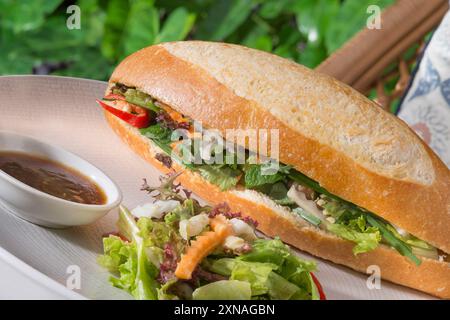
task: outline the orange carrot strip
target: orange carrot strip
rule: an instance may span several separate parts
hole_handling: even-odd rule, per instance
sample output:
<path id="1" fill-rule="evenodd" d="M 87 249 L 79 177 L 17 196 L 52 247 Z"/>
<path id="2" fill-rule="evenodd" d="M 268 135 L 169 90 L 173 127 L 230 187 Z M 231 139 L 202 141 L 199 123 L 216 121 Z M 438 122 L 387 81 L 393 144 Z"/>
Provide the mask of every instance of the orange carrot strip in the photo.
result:
<path id="1" fill-rule="evenodd" d="M 175 276 L 180 279 L 191 279 L 192 273 L 200 262 L 218 246 L 223 243 L 226 238 L 232 233 L 232 227 L 223 215 L 219 215 L 211 219 L 210 224 L 213 230 L 205 232 L 196 238 L 187 249 L 185 254 L 181 258 L 180 262 L 179 262 L 175 271 Z"/>

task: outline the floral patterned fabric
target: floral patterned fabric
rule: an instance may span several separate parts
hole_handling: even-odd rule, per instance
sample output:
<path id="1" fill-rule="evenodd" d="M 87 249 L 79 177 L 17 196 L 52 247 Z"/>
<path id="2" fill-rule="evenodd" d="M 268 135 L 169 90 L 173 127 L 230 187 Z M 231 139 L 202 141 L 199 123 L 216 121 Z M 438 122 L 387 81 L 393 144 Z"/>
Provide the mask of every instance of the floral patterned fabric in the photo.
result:
<path id="1" fill-rule="evenodd" d="M 441 158 L 450 168 L 450 11 L 444 18 L 441 24 L 435 32 L 426 49 L 407 93 L 402 102 L 398 116 L 409 124 L 409 126 L 419 134 L 422 138 Z"/>

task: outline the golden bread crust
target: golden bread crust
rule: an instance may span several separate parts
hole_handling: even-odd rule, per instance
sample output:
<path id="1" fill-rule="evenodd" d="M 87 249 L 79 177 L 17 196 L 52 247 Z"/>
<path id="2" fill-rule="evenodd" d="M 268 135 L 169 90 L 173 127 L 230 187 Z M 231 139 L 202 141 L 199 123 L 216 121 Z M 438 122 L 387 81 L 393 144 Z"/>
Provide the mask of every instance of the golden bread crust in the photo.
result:
<path id="1" fill-rule="evenodd" d="M 119 82 L 136 87 L 193 119 L 200 121 L 207 127 L 218 129 L 223 133 L 228 129 L 278 129 L 280 138 L 279 160 L 294 167 L 319 183 L 329 191 L 378 215 L 450 254 L 450 171 L 422 140 L 400 120 L 382 110 L 375 104 L 351 88 L 331 78 L 317 74 L 306 68 L 272 55 L 233 45 L 198 42 L 186 42 L 152 46 L 139 51 L 125 59 L 114 71 L 109 83 Z M 276 88 L 282 91 L 284 85 L 290 90 L 297 88 L 290 85 L 294 82 L 300 83 L 299 93 L 289 100 L 269 86 L 272 82 L 265 82 L 264 78 L 275 77 L 277 73 L 289 79 Z M 258 77 L 252 85 L 239 79 L 232 64 L 233 59 L 239 61 L 239 67 L 242 77 L 259 71 L 265 77 Z M 331 112 L 329 107 L 324 105 L 323 100 L 337 109 L 335 120 L 347 136 L 342 136 L 333 123 L 322 116 L 322 111 Z M 264 97 L 273 102 L 273 95 L 278 95 L 281 102 L 278 106 L 263 103 Z M 288 118 L 306 119 L 310 122 L 294 122 L 282 117 L 283 113 Z M 235 83 L 248 86 L 237 92 Z M 227 68 L 219 68 L 218 62 L 226 63 Z M 339 141 L 331 139 L 334 134 L 341 137 Z M 245 64 L 242 57 L 254 62 Z M 367 150 L 360 149 L 366 144 L 370 146 Z M 340 111 L 348 118 L 338 117 Z M 270 64 L 276 65 L 276 70 L 269 68 Z M 318 133 L 311 135 L 314 127 Z"/>

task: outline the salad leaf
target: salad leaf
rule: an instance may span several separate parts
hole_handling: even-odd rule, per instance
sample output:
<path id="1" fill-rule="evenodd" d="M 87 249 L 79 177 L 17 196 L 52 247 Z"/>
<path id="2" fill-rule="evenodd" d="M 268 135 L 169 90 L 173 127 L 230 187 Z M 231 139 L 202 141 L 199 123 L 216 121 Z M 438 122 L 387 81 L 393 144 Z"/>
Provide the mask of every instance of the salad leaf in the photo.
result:
<path id="1" fill-rule="evenodd" d="M 208 264 L 208 269 L 213 272 L 224 276 L 230 276 L 233 269 L 236 263 L 236 259 L 234 258 L 220 258 L 222 259 L 214 260 Z"/>
<path id="2" fill-rule="evenodd" d="M 162 126 L 158 123 L 150 126 L 146 128 L 140 129 L 140 133 L 146 137 L 150 139 L 162 150 L 167 154 L 170 155 L 172 154 L 172 149 L 170 145 L 172 132 L 171 130 Z"/>
<path id="3" fill-rule="evenodd" d="M 377 228 L 367 227 L 360 221 L 364 221 L 363 216 L 354 220 L 351 220 L 351 225 L 346 225 L 337 223 L 331 224 L 327 224 L 327 230 L 335 234 L 344 239 L 349 240 L 356 243 L 356 246 L 353 247 L 353 252 L 355 255 L 373 250 L 377 247 L 381 239 L 381 235 Z"/>
<path id="4" fill-rule="evenodd" d="M 287 196 L 288 189 L 283 182 L 278 182 L 272 185 L 271 185 L 267 188 L 260 189 L 260 191 L 266 194 L 278 204 L 280 205 L 287 206 L 295 204 L 295 201 L 294 201 Z"/>
<path id="5" fill-rule="evenodd" d="M 316 269 L 316 265 L 314 262 L 304 261 L 295 255 L 291 254 L 286 257 L 282 266 L 278 272 L 285 279 L 299 287 L 299 289 L 291 299 L 319 299 L 318 290 L 311 276 L 311 272 Z"/>
<path id="6" fill-rule="evenodd" d="M 249 283 L 245 281 L 233 280 L 221 280 L 219 281 L 213 282 L 198 288 L 193 292 L 193 300 L 250 300 L 252 293 L 251 288 Z"/>
<path id="7" fill-rule="evenodd" d="M 237 185 L 240 178 L 241 172 L 240 170 L 234 169 L 230 166 L 222 164 L 213 164 L 209 165 L 200 165 L 195 167 L 199 172 L 203 178 L 216 185 L 219 186 L 222 191 L 227 190 Z"/>
<path id="8" fill-rule="evenodd" d="M 252 251 L 235 259 L 246 261 L 253 261 L 263 263 L 269 263 L 276 266 L 273 271 L 297 287 L 297 290 L 292 295 L 291 299 L 308 299 L 318 297 L 317 289 L 311 276 L 310 273 L 316 269 L 316 264 L 313 262 L 308 262 L 301 259 L 292 253 L 289 248 L 280 239 L 276 238 L 272 240 L 259 239 L 254 242 L 252 249 Z M 282 286 L 282 284 L 274 283 L 274 287 Z M 278 295 L 280 294 L 276 292 L 272 294 Z M 294 287 L 290 286 L 288 287 L 292 289 Z M 272 295 L 269 291 L 269 296 Z"/>
<path id="9" fill-rule="evenodd" d="M 137 221 L 137 225 L 139 229 L 139 234 L 142 238 L 145 246 L 155 246 L 159 248 L 163 248 L 164 244 L 170 240 L 172 232 L 172 229 L 164 222 L 155 221 L 150 218 L 146 217 L 142 217 Z"/>
<path id="10" fill-rule="evenodd" d="M 392 231 L 393 227 L 389 228 L 390 225 L 371 213 L 364 210 L 351 203 L 334 196 L 327 200 L 325 204 L 323 205 L 330 214 L 337 219 L 336 224 L 328 224 L 326 229 L 346 239 L 359 243 L 354 249 L 355 254 L 372 250 L 377 247 L 375 245 L 375 240 L 379 243 L 382 239 L 401 254 L 407 257 L 416 264 L 420 265 L 421 261 L 413 252 L 409 244 L 403 239 L 395 235 Z M 348 226 L 346 227 L 340 227 L 339 225 Z"/>
<path id="11" fill-rule="evenodd" d="M 155 300 L 157 297 L 157 284 L 155 279 L 158 274 L 158 269 L 151 263 L 147 257 L 144 245 L 144 241 L 140 234 L 140 230 L 129 210 L 123 206 L 119 207 L 119 220 L 118 225 L 120 232 L 133 242 L 129 248 L 128 255 L 125 262 L 118 267 L 120 277 L 116 278 L 112 277 L 110 280 L 113 285 L 128 291 L 138 300 Z"/>
<path id="12" fill-rule="evenodd" d="M 111 272 L 119 272 L 119 266 L 126 262 L 130 254 L 130 244 L 124 241 L 120 238 L 113 235 L 109 235 L 111 236 L 103 238 L 103 242 L 104 254 L 98 257 L 97 262 L 102 266 L 107 269 Z"/>
<path id="13" fill-rule="evenodd" d="M 141 134 L 152 140 L 161 144 L 167 145 L 173 141 L 171 141 L 171 137 L 172 133 L 171 130 L 165 127 L 161 126 L 161 124 L 157 123 L 155 124 L 150 126 L 146 128 L 140 129 Z"/>
<path id="14" fill-rule="evenodd" d="M 235 264 L 231 273 L 230 279 L 235 280 L 239 280 L 248 282 L 251 286 L 251 292 L 252 296 L 260 295 L 268 293 L 269 289 L 268 284 L 267 286 L 269 275 L 277 266 L 269 263 L 249 262 L 239 261 L 237 260 Z"/>
<path id="15" fill-rule="evenodd" d="M 335 218 L 336 223 L 325 223 L 327 230 L 342 238 L 356 243 L 356 246 L 352 249 L 355 255 L 373 250 L 376 248 L 381 240 L 381 235 L 379 229 L 376 227 L 368 225 L 367 220 L 367 213 L 356 207 L 347 203 L 325 197 L 323 206 L 328 214 Z"/>
<path id="16" fill-rule="evenodd" d="M 272 263 L 254 262 L 243 261 L 237 258 L 222 258 L 214 261 L 209 265 L 209 269 L 213 272 L 226 276 L 230 276 L 230 279 L 245 281 L 251 283 L 252 296 L 267 296 L 273 299 L 310 299 L 314 297 L 318 297 L 317 290 L 308 270 L 314 268 L 314 264 L 305 263 L 292 254 L 285 260 L 286 266 L 278 266 Z M 277 269 L 280 269 L 283 273 L 279 275 Z"/>
<path id="17" fill-rule="evenodd" d="M 189 219 L 191 217 L 195 214 L 194 209 L 194 203 L 192 199 L 186 199 L 183 203 L 178 206 L 173 210 L 167 214 L 165 215 L 164 219 L 166 224 L 170 226 L 173 226 L 175 222 L 177 222 L 181 220 Z"/>
<path id="18" fill-rule="evenodd" d="M 301 289 L 296 285 L 290 282 L 281 276 L 274 272 L 270 272 L 267 279 L 266 285 L 268 289 L 268 294 L 271 299 L 276 300 L 289 300 L 293 298 L 301 300 L 304 295 L 307 296 L 307 292 Z M 298 293 L 300 291 L 305 294 Z"/>
<path id="19" fill-rule="evenodd" d="M 252 249 L 250 252 L 240 256 L 239 259 L 245 261 L 257 262 L 266 263 L 270 263 L 276 265 L 277 267 L 282 265 L 287 257 L 291 255 L 290 249 L 278 238 L 270 240 L 262 239 L 256 239 L 252 245 Z"/>
<path id="20" fill-rule="evenodd" d="M 159 300 L 176 300 L 180 299 L 175 295 L 168 292 L 169 290 L 178 280 L 177 278 L 173 278 L 166 282 L 161 288 L 157 289 L 158 299 Z"/>
<path id="21" fill-rule="evenodd" d="M 264 174 L 263 165 L 257 164 L 248 164 L 244 166 L 244 174 L 245 172 L 244 178 L 245 186 L 248 188 L 253 188 L 268 184 L 273 184 L 284 179 L 286 176 L 281 169 L 287 166 L 280 165 L 280 169 L 276 173 L 270 174 Z"/>

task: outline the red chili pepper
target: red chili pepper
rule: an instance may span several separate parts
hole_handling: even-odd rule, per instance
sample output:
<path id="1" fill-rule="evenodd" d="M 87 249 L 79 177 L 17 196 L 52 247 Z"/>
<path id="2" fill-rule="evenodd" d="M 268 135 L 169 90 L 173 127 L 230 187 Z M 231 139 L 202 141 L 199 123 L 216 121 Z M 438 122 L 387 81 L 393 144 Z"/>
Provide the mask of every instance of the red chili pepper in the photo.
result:
<path id="1" fill-rule="evenodd" d="M 100 100 L 96 100 L 98 104 L 104 108 L 107 111 L 114 115 L 133 126 L 137 128 L 144 128 L 148 126 L 150 122 L 148 111 L 143 108 L 130 104 L 128 105 L 131 107 L 132 111 L 136 113 L 136 114 L 117 109 L 107 104 Z"/>
<path id="2" fill-rule="evenodd" d="M 120 100 L 125 101 L 125 97 L 119 94 L 117 94 L 111 93 L 107 95 L 103 98 L 106 100 Z"/>
<path id="3" fill-rule="evenodd" d="M 315 284 L 318 290 L 319 294 L 320 300 L 327 300 L 325 294 L 321 285 L 319 281 L 313 273 L 312 272 L 310 273 Z"/>

